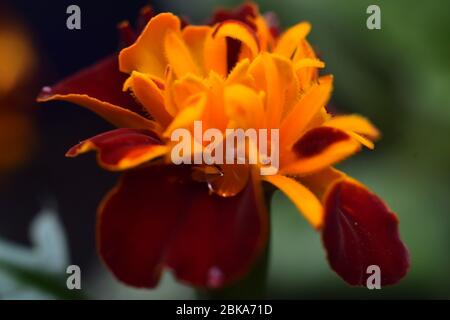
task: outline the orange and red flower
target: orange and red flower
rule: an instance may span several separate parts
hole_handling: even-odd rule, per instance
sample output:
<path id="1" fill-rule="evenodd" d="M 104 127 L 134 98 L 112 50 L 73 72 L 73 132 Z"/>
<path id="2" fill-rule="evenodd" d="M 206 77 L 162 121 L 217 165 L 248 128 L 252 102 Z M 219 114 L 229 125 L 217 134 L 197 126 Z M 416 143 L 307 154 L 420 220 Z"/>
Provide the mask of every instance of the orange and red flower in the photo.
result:
<path id="1" fill-rule="evenodd" d="M 117 278 L 130 285 L 141 287 L 155 287 L 164 268 L 171 269 L 179 280 L 200 287 L 222 287 L 242 278 L 249 270 L 266 246 L 269 226 L 262 188 L 264 184 L 272 184 L 288 196 L 314 228 L 321 232 L 330 265 L 344 280 L 353 285 L 364 285 L 367 277 L 366 270 L 369 265 L 379 265 L 384 285 L 396 283 L 406 274 L 409 264 L 408 251 L 399 238 L 397 218 L 379 198 L 365 187 L 331 166 L 358 152 L 363 145 L 371 149 L 380 133 L 369 121 L 359 115 L 333 116 L 325 108 L 332 91 L 332 75 L 319 76 L 318 69 L 325 67 L 306 40 L 310 25 L 304 21 L 279 34 L 276 26 L 262 16 L 255 5 L 248 3 L 235 12 L 221 11 L 215 15 L 210 25 L 186 25 L 175 15 L 163 13 L 150 18 L 148 8 L 142 16 L 150 19 L 138 37 L 127 23 L 119 25 L 124 42 L 129 45 L 120 52 L 42 92 L 39 101 L 65 100 L 84 106 L 120 128 L 83 141 L 69 150 L 67 155 L 73 157 L 91 150 L 97 151 L 99 164 L 108 170 L 125 171 L 118 185 L 105 198 L 98 210 L 98 246 L 102 258 Z M 276 175 L 262 176 L 254 169 L 263 165 L 175 165 L 170 162 L 170 153 L 173 145 L 169 138 L 174 129 L 181 128 L 191 130 L 196 120 L 201 120 L 204 127 L 220 129 L 222 133 L 228 128 L 277 128 L 280 133 L 280 171 Z"/>

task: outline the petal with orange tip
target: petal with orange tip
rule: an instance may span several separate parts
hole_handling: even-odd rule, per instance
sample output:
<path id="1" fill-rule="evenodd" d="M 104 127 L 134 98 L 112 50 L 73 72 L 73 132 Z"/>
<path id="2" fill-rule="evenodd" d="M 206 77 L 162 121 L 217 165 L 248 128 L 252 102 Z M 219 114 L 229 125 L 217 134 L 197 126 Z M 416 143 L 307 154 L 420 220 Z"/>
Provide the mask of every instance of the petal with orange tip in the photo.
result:
<path id="1" fill-rule="evenodd" d="M 130 73 L 133 71 L 137 71 L 148 74 L 163 81 L 167 62 L 164 46 L 166 35 L 169 30 L 176 32 L 180 32 L 180 27 L 181 23 L 178 17 L 170 13 L 161 13 L 151 19 L 141 34 L 133 45 L 122 50 L 119 56 L 119 64 L 121 72 Z"/>
<path id="2" fill-rule="evenodd" d="M 265 176 L 262 176 L 262 179 L 272 184 L 284 193 L 295 205 L 313 227 L 317 229 L 322 225 L 323 219 L 323 209 L 321 204 L 317 197 L 306 187 L 294 179 L 281 175 L 269 175 Z"/>
<path id="3" fill-rule="evenodd" d="M 339 129 L 351 131 L 363 136 L 373 141 L 379 138 L 380 134 L 379 130 L 367 119 L 359 115 L 353 114 L 354 115 L 349 115 L 335 116 L 330 119 L 324 123 L 324 126 L 334 127 Z"/>
<path id="4" fill-rule="evenodd" d="M 382 200 L 362 185 L 351 179 L 347 178 L 334 184 L 326 195 L 325 204 L 325 215 L 322 236 L 323 243 L 326 250 L 328 260 L 333 270 L 349 284 L 365 286 L 371 273 L 367 271 L 369 266 L 376 265 L 381 269 L 381 286 L 393 284 L 405 276 L 409 267 L 409 252 L 399 237 L 398 220 L 394 213 L 384 204 Z"/>
<path id="5" fill-rule="evenodd" d="M 153 132 L 146 130 L 140 130 L 123 128 L 106 132 L 81 142 L 69 150 L 65 155 L 69 157 L 75 157 L 86 152 L 94 150 L 98 152 L 97 156 L 98 162 L 103 168 L 114 171 L 118 171 L 132 168 L 163 155 L 167 153 L 168 149 Z"/>
<path id="6" fill-rule="evenodd" d="M 306 22 L 302 22 L 288 29 L 280 36 L 276 45 L 273 52 L 279 54 L 287 58 L 292 58 L 295 51 L 297 47 L 306 36 L 307 36 L 311 29 L 311 25 Z"/>
<path id="7" fill-rule="evenodd" d="M 156 120 L 161 126 L 165 127 L 170 122 L 172 118 L 170 114 L 166 111 L 164 103 L 164 99 L 162 91 L 155 83 L 152 79 L 145 74 L 133 71 L 131 75 L 127 80 L 124 85 L 124 90 L 131 89 L 135 96 L 143 106 L 152 118 Z"/>
<path id="8" fill-rule="evenodd" d="M 319 113 L 329 100 L 331 94 L 332 88 L 333 77 L 329 75 L 320 78 L 318 82 L 312 85 L 309 89 L 292 108 L 283 120 L 280 129 L 280 146 L 283 148 L 288 148 L 299 139 L 312 119 Z"/>
<path id="9" fill-rule="evenodd" d="M 296 71 L 299 69 L 309 67 L 319 68 L 323 68 L 325 67 L 325 63 L 318 59 L 307 58 L 303 58 L 295 62 L 294 67 Z"/>
<path id="10" fill-rule="evenodd" d="M 304 175 L 319 171 L 340 161 L 359 151 L 361 147 L 360 143 L 345 132 L 336 128 L 326 127 L 320 127 L 309 130 L 292 146 L 293 157 L 290 161 L 286 161 L 283 165 L 280 171 L 286 174 Z"/>
<path id="11" fill-rule="evenodd" d="M 122 92 L 122 86 L 127 77 L 118 71 L 117 56 L 113 55 L 96 64 L 81 71 L 50 88 L 44 88 L 38 97 L 38 102 L 44 102 L 56 100 L 62 100 L 71 102 L 85 107 L 102 117 L 116 126 L 142 129 L 159 130 L 156 123 L 144 117 L 143 108 L 127 93 Z"/>

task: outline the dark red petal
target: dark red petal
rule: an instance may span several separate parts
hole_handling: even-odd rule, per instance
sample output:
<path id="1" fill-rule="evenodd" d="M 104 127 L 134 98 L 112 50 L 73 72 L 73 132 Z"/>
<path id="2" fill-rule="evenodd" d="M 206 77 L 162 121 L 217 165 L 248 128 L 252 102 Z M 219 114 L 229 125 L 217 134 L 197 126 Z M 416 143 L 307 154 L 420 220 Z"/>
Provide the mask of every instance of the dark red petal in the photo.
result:
<path id="1" fill-rule="evenodd" d="M 387 207 L 381 199 L 361 185 L 350 180 L 344 180 L 335 184 L 326 196 L 325 205 L 325 219 L 322 238 L 326 249 L 330 266 L 346 281 L 352 285 L 366 285 L 366 280 L 372 274 L 367 272 L 367 267 L 371 265 L 379 265 L 381 272 L 381 285 L 394 284 L 404 277 L 409 267 L 409 254 L 405 246 L 400 239 L 399 235 L 397 218 Z"/>
<path id="2" fill-rule="evenodd" d="M 149 21 L 155 16 L 155 12 L 151 6 L 150 5 L 146 5 L 141 8 L 137 19 L 136 28 L 138 34 L 140 34 L 146 26 Z"/>
<path id="3" fill-rule="evenodd" d="M 215 25 L 216 23 L 220 23 L 229 20 L 236 20 L 242 22 L 246 24 L 256 32 L 256 26 L 253 21 L 258 15 L 258 9 L 256 5 L 252 3 L 246 3 L 234 10 L 226 9 L 221 9 L 216 11 L 213 16 L 210 22 L 210 25 Z"/>
<path id="4" fill-rule="evenodd" d="M 43 99 L 55 95 L 80 94 L 84 94 L 97 99 L 135 112 L 141 115 L 144 115 L 143 109 L 128 92 L 123 92 L 122 88 L 127 76 L 119 71 L 117 54 L 113 54 L 91 66 L 84 69 L 58 83 L 51 88 L 45 87 L 40 94 L 38 99 Z"/>
<path id="5" fill-rule="evenodd" d="M 65 156 L 73 157 L 92 150 L 98 150 L 98 162 L 104 167 L 114 170 L 119 170 L 132 167 L 140 164 L 151 159 L 155 156 L 155 152 L 160 152 L 157 148 L 162 146 L 162 143 L 155 133 L 147 130 L 142 130 L 125 128 L 121 128 L 103 133 L 81 142 L 69 150 Z M 126 159 L 126 163 L 122 162 Z"/>
<path id="6" fill-rule="evenodd" d="M 133 29 L 128 21 L 123 21 L 117 25 L 117 28 L 119 36 L 119 46 L 120 48 L 124 48 L 130 46 L 136 41 L 137 37 L 137 35 L 134 29 Z"/>
<path id="7" fill-rule="evenodd" d="M 292 149 L 298 157 L 311 157 L 319 154 L 328 147 L 335 143 L 351 139 L 351 137 L 347 134 L 341 130 L 335 128 L 329 127 L 319 127 L 310 130 L 305 134 L 294 144 Z"/>
<path id="8" fill-rule="evenodd" d="M 239 279 L 247 272 L 266 244 L 268 231 L 268 217 L 262 201 L 259 182 L 251 181 L 243 191 L 234 197 L 223 198 L 209 193 L 206 184 L 192 181 L 191 176 L 191 168 L 187 166 L 155 165 L 125 173 L 119 185 L 105 199 L 99 210 L 98 231 L 98 243 L 101 256 L 118 279 L 130 285 L 140 287 L 156 287 L 163 267 L 172 269 L 177 279 L 195 286 L 212 288 L 221 287 Z"/>
<path id="9" fill-rule="evenodd" d="M 275 38 L 277 38 L 281 33 L 281 28 L 279 22 L 278 17 L 276 14 L 276 13 L 269 11 L 271 12 L 266 12 L 264 15 L 264 19 L 269 28 L 270 31 L 272 36 Z"/>

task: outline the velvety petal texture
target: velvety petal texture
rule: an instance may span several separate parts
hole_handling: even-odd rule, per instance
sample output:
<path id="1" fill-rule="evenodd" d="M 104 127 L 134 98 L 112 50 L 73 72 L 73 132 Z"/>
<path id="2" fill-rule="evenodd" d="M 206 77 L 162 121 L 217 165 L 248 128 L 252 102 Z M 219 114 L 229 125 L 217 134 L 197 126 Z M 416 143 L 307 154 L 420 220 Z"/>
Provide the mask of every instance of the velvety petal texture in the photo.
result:
<path id="1" fill-rule="evenodd" d="M 65 155 L 69 157 L 74 157 L 86 152 L 93 150 L 98 152 L 97 158 L 100 165 L 105 168 L 111 170 L 123 170 L 131 168 L 163 155 L 168 151 L 168 147 L 163 145 L 155 133 L 147 130 L 142 130 L 122 128 L 103 133 L 83 141 L 70 149 Z"/>
<path id="2" fill-rule="evenodd" d="M 399 237 L 397 218 L 377 196 L 358 183 L 350 179 L 345 179 L 333 185 L 326 197 L 325 204 L 325 218 L 322 237 L 330 265 L 345 281 L 352 285 L 366 285 L 367 278 L 372 274 L 367 272 L 367 266 L 376 265 L 381 269 L 381 285 L 394 284 L 404 277 L 409 267 L 409 253 Z"/>
<path id="3" fill-rule="evenodd" d="M 243 191 L 232 197 L 222 197 L 209 193 L 205 183 L 194 182 L 191 177 L 191 168 L 187 166 L 154 165 L 146 168 L 129 171 L 124 174 L 120 183 L 105 199 L 99 210 L 98 229 L 98 245 L 101 256 L 116 277 L 127 284 L 139 287 L 154 287 L 158 282 L 161 272 L 165 268 L 171 269 L 179 280 L 195 286 L 212 288 L 224 286 L 238 279 L 246 273 L 257 258 L 266 244 L 268 232 L 268 220 L 259 186 L 252 177 Z"/>

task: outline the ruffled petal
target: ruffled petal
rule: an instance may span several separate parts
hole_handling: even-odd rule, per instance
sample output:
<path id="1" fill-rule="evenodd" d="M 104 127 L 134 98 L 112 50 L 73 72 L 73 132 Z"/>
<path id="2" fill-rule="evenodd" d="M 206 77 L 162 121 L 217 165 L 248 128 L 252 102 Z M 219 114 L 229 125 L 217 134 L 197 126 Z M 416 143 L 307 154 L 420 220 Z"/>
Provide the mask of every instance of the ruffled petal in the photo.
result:
<path id="1" fill-rule="evenodd" d="M 280 148 L 288 148 L 300 138 L 302 134 L 306 129 L 308 125 L 327 103 L 331 95 L 333 78 L 332 76 L 325 76 L 320 78 L 318 83 L 311 86 L 311 87 L 301 98 L 284 119 L 280 128 Z"/>
<path id="2" fill-rule="evenodd" d="M 318 127 L 308 131 L 292 146 L 293 157 L 287 160 L 283 158 L 281 172 L 290 174 L 303 175 L 319 171 L 340 161 L 359 151 L 361 147 L 360 142 L 355 139 L 345 132 L 336 128 L 326 127 Z"/>
<path id="3" fill-rule="evenodd" d="M 212 70 L 225 77 L 234 67 L 239 61 L 245 58 L 254 59 L 260 50 L 259 43 L 255 31 L 246 24 L 236 20 L 226 20 L 226 21 L 219 23 L 206 39 L 204 49 L 205 66 L 207 70 Z"/>
<path id="4" fill-rule="evenodd" d="M 199 74 L 200 72 L 200 68 L 193 59 L 193 58 L 188 47 L 182 38 L 180 32 L 176 32 L 171 30 L 168 30 L 165 37 L 164 46 L 167 60 L 175 74 L 179 78 L 183 76 L 188 73 Z"/>
<path id="5" fill-rule="evenodd" d="M 50 88 L 46 87 L 43 89 L 38 98 L 38 102 L 43 102 L 55 100 L 62 100 L 81 105 L 94 112 L 118 127 L 128 127 L 133 128 L 157 130 L 157 124 L 143 116 L 143 108 L 127 93 L 122 92 L 122 87 L 127 75 L 118 72 L 117 55 L 113 55 L 81 71 Z"/>
<path id="6" fill-rule="evenodd" d="M 267 240 L 268 230 L 267 214 L 264 206 L 259 183 L 252 178 L 244 189 L 236 196 L 225 198 L 209 193 L 206 184 L 193 181 L 191 177 L 191 168 L 186 166 L 161 166 L 155 165 L 126 173 L 117 187 L 110 192 L 99 209 L 98 230 L 98 239 L 99 251 L 104 261 L 117 278 L 129 285 L 140 287 L 155 287 L 158 282 L 163 268 L 170 268 L 177 279 L 194 286 L 213 288 L 222 287 L 237 280 L 247 273 L 264 248 Z"/>
<path id="7" fill-rule="evenodd" d="M 172 117 L 167 111 L 164 104 L 164 99 L 163 92 L 151 78 L 145 74 L 134 71 L 124 84 L 124 90 L 131 89 L 135 96 L 141 103 L 150 116 L 157 121 L 160 125 L 164 127 L 171 121 Z"/>
<path id="8" fill-rule="evenodd" d="M 156 158 L 162 156 L 168 152 L 168 147 L 162 144 L 158 137 L 152 131 L 122 128 L 106 132 L 83 141 L 70 149 L 65 155 L 69 157 L 75 157 L 86 152 L 94 150 L 98 152 L 97 157 L 99 164 L 106 169 L 115 171 L 128 169 L 139 165 Z"/>
<path id="9" fill-rule="evenodd" d="M 227 115 L 232 122 L 228 127 L 239 128 L 252 128 L 257 129 L 263 127 L 265 123 L 263 122 L 264 118 L 264 106 L 262 97 L 256 92 L 247 86 L 239 84 L 235 84 L 226 87 L 224 91 L 225 106 Z"/>
<path id="10" fill-rule="evenodd" d="M 397 218 L 383 202 L 383 201 L 360 184 L 350 179 L 346 179 L 335 184 L 327 194 L 325 204 L 325 219 L 322 238 L 330 265 L 345 281 L 352 285 L 366 285 L 367 278 L 372 274 L 367 272 L 367 268 L 372 265 L 379 266 L 381 274 L 381 285 L 389 285 L 397 282 L 406 275 L 409 265 L 409 254 L 405 246 L 400 239 L 399 235 Z"/>
<path id="11" fill-rule="evenodd" d="M 197 26 L 189 25 L 182 30 L 182 37 L 184 41 L 189 49 L 192 58 L 198 67 L 200 71 L 201 75 L 205 76 L 207 73 L 205 67 L 204 48 L 206 39 L 208 35 L 212 32 L 211 27 L 207 26 Z"/>
<path id="12" fill-rule="evenodd" d="M 266 93 L 266 115 L 268 128 L 279 128 L 282 116 L 285 112 L 286 106 L 293 104 L 293 101 L 296 100 L 298 92 L 298 84 L 296 83 L 291 62 L 283 57 L 265 53 L 258 56 L 252 63 L 248 72 L 254 77 L 257 89 Z"/>
<path id="13" fill-rule="evenodd" d="M 181 22 L 178 17 L 170 13 L 161 13 L 151 19 L 135 43 L 131 46 L 122 50 L 119 56 L 119 63 L 121 72 L 130 73 L 133 71 L 137 71 L 151 75 L 161 81 L 163 80 L 167 64 L 167 59 L 165 55 L 164 46 L 166 35 L 169 30 L 180 33 Z"/>
<path id="14" fill-rule="evenodd" d="M 311 25 L 306 22 L 302 22 L 286 30 L 280 37 L 273 52 L 283 56 L 287 58 L 292 58 L 294 54 L 297 47 L 301 42 L 307 36 L 311 29 Z"/>

